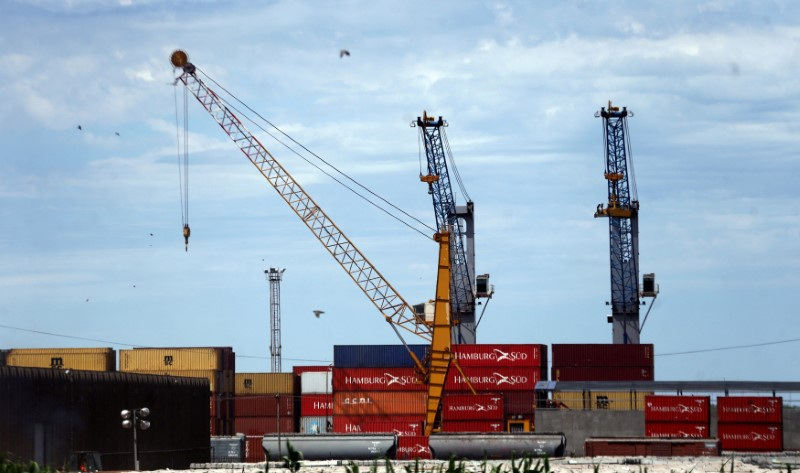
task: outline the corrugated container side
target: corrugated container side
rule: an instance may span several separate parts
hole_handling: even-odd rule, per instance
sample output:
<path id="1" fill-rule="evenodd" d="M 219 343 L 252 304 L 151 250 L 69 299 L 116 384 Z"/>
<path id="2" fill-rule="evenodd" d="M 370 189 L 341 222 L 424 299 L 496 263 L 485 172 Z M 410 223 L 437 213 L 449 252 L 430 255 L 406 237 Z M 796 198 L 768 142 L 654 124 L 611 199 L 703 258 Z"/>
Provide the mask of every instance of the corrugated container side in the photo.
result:
<path id="1" fill-rule="evenodd" d="M 313 417 L 320 416 L 331 416 L 333 413 L 333 394 L 303 394 L 300 399 L 300 415 L 303 416 Z"/>
<path id="2" fill-rule="evenodd" d="M 168 376 L 186 378 L 201 378 L 208 379 L 210 384 L 211 393 L 223 393 L 218 389 L 224 385 L 223 380 L 223 372 L 212 370 L 168 370 L 162 369 L 160 370 L 143 370 L 127 371 L 132 373 L 147 374 L 151 375 Z"/>
<path id="3" fill-rule="evenodd" d="M 396 458 L 399 460 L 431 459 L 432 457 L 428 442 L 429 441 L 428 437 L 422 436 L 415 437 L 409 436 L 400 436 L 398 439 Z"/>
<path id="4" fill-rule="evenodd" d="M 442 432 L 474 432 L 478 433 L 495 432 L 501 432 L 505 431 L 505 424 L 503 420 L 470 420 L 466 421 L 442 421 Z"/>
<path id="5" fill-rule="evenodd" d="M 645 421 L 672 422 L 681 422 L 708 423 L 710 419 L 710 396 L 680 396 L 650 395 L 645 398 Z"/>
<path id="6" fill-rule="evenodd" d="M 652 367 L 615 367 L 611 366 L 607 367 L 573 367 L 553 366 L 551 379 L 555 381 L 652 381 L 654 378 L 654 371 Z"/>
<path id="7" fill-rule="evenodd" d="M 509 367 L 532 367 L 547 366 L 547 346 L 539 344 L 453 344 L 454 357 L 462 367 Z"/>
<path id="8" fill-rule="evenodd" d="M 69 354 L 115 354 L 115 349 L 108 347 L 103 347 L 99 348 L 14 348 L 7 350 L 8 353 L 13 354 L 40 354 L 44 355 L 52 353 Z"/>
<path id="9" fill-rule="evenodd" d="M 504 400 L 504 412 L 506 416 L 515 415 L 530 415 L 535 413 L 537 398 L 535 391 L 506 391 L 502 393 Z"/>
<path id="10" fill-rule="evenodd" d="M 308 371 L 300 374 L 300 394 L 321 394 L 333 392 L 333 375 L 332 370 L 327 371 Z"/>
<path id="11" fill-rule="evenodd" d="M 517 367 L 501 367 L 497 368 L 477 367 L 463 368 L 463 372 L 476 391 L 490 392 L 509 391 L 533 391 L 536 383 L 542 379 L 540 368 L 536 367 L 521 368 Z M 452 369 L 448 372 L 445 384 L 445 390 L 453 392 L 458 391 L 469 391 L 468 385 L 458 370 Z"/>
<path id="12" fill-rule="evenodd" d="M 280 424 L 280 433 L 292 433 L 296 432 L 294 418 L 290 417 L 285 418 L 281 417 L 279 423 L 277 417 L 237 417 L 234 421 L 234 429 L 236 433 L 243 433 L 246 435 L 259 435 L 269 433 L 277 433 Z"/>
<path id="13" fill-rule="evenodd" d="M 422 415 L 426 409 L 427 392 L 339 392 L 333 394 L 334 410 L 334 415 L 379 415 L 412 414 Z"/>
<path id="14" fill-rule="evenodd" d="M 320 416 L 301 416 L 299 430 L 300 433 L 315 434 L 320 434 L 332 432 L 332 417 Z"/>
<path id="15" fill-rule="evenodd" d="M 782 423 L 783 416 L 782 409 L 782 397 L 737 396 L 721 396 L 717 398 L 717 417 L 719 422 L 765 423 Z"/>
<path id="16" fill-rule="evenodd" d="M 630 410 L 641 411 L 645 409 L 645 398 L 652 393 L 642 392 L 596 391 L 592 391 L 590 399 L 594 409 L 623 410 L 626 411 Z"/>
<path id="17" fill-rule="evenodd" d="M 235 393 L 244 395 L 249 394 L 294 394 L 295 386 L 294 382 L 295 378 L 293 373 L 235 373 Z"/>
<path id="18" fill-rule="evenodd" d="M 221 370 L 225 369 L 223 362 L 223 351 L 217 348 L 199 347 L 188 347 L 184 348 L 139 348 L 119 351 L 119 371 L 134 372 L 164 370 Z"/>
<path id="19" fill-rule="evenodd" d="M 8 366 L 39 368 L 69 369 L 74 370 L 97 371 L 115 371 L 116 365 L 116 358 L 113 350 L 110 352 L 98 352 L 82 353 L 73 351 L 67 352 L 57 351 L 53 351 L 45 353 L 22 353 L 12 352 L 7 355 L 6 362 Z"/>
<path id="20" fill-rule="evenodd" d="M 778 424 L 754 423 L 737 423 L 719 422 L 717 425 L 717 435 L 721 442 L 722 450 L 747 451 L 783 451 L 783 432 L 782 425 Z"/>
<path id="21" fill-rule="evenodd" d="M 263 436 L 261 435 L 250 435 L 245 437 L 245 461 L 249 463 L 257 463 L 266 461 L 265 453 L 262 446 Z"/>
<path id="22" fill-rule="evenodd" d="M 418 436 L 422 435 L 423 420 L 422 416 L 418 416 L 415 420 L 403 421 L 402 420 L 390 421 L 385 420 L 379 421 L 370 420 L 371 416 L 364 416 L 362 417 L 348 417 L 349 421 L 343 421 L 338 418 L 334 424 L 334 432 L 339 433 L 393 433 L 399 436 Z"/>
<path id="23" fill-rule="evenodd" d="M 291 395 L 278 395 L 279 398 L 274 395 L 237 395 L 234 400 L 234 409 L 237 417 L 271 417 L 279 415 L 285 417 L 294 416 L 296 411 L 295 404 L 295 398 Z M 278 414 L 279 404 L 280 402 L 280 414 Z"/>
<path id="24" fill-rule="evenodd" d="M 504 416 L 503 394 L 478 394 L 474 395 L 470 394 L 463 395 L 453 394 L 448 394 L 443 397 L 442 402 L 442 421 L 459 420 L 502 420 Z"/>
<path id="25" fill-rule="evenodd" d="M 630 367 L 653 366 L 654 353 L 652 344 L 552 344 L 551 348 L 552 352 L 552 366 L 567 367 Z"/>
<path id="26" fill-rule="evenodd" d="M 426 385 L 421 383 L 413 368 L 340 368 L 336 367 L 333 371 L 332 387 L 334 392 L 343 391 L 427 391 Z"/>
<path id="27" fill-rule="evenodd" d="M 710 438 L 710 427 L 708 422 L 667 422 L 651 421 L 645 423 L 645 436 L 657 438 Z"/>
<path id="28" fill-rule="evenodd" d="M 334 345 L 334 367 L 339 368 L 361 368 L 414 367 L 414 362 L 404 345 Z M 429 345 L 408 345 L 411 350 L 420 360 L 424 359 Z"/>

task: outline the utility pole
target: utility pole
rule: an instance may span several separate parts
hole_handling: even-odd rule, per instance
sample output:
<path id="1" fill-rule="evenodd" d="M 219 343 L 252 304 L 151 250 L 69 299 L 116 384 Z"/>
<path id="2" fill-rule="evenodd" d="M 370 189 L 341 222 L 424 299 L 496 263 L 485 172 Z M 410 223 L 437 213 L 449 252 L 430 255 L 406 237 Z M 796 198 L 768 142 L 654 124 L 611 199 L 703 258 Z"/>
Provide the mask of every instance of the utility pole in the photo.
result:
<path id="1" fill-rule="evenodd" d="M 265 270 L 270 287 L 270 338 L 271 368 L 272 372 L 277 373 L 281 372 L 282 368 L 281 357 L 280 298 L 280 283 L 282 279 L 282 275 L 285 269 L 270 268 L 269 270 Z"/>

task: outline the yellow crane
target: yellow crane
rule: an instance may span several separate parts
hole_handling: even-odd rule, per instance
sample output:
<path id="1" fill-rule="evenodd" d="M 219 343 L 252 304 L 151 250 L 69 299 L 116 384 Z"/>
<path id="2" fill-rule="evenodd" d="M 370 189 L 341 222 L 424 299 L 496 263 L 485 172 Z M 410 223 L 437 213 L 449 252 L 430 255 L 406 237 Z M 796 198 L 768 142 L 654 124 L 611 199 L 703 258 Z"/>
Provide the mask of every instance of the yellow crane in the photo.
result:
<path id="1" fill-rule="evenodd" d="M 425 360 L 420 360 L 409 348 L 409 353 L 423 381 L 427 386 L 427 408 L 424 434 L 428 436 L 436 429 L 445 380 L 453 358 L 451 348 L 450 287 L 450 231 L 441 231 L 432 237 L 439 244 L 439 251 L 433 322 L 429 322 L 417 314 L 384 277 L 304 190 L 300 185 L 212 90 L 198 77 L 197 70 L 183 50 L 176 50 L 171 54 L 170 61 L 174 68 L 181 72 L 175 80 L 182 83 L 226 133 L 345 271 L 380 312 L 402 340 L 398 327 L 406 330 L 430 342 L 430 350 Z M 183 231 L 188 245 L 188 225 Z"/>

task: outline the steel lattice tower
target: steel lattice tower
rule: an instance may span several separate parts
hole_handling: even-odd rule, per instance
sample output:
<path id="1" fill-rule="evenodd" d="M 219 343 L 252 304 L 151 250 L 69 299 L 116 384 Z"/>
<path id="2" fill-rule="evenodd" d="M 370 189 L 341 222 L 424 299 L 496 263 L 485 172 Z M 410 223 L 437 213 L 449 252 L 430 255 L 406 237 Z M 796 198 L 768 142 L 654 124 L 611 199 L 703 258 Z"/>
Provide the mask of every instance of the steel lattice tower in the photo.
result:
<path id="1" fill-rule="evenodd" d="M 280 291 L 280 283 L 282 279 L 282 275 L 285 269 L 270 268 L 269 270 L 265 270 L 270 287 L 270 340 L 271 368 L 272 372 L 277 373 L 282 372 L 281 350 Z"/>
<path id="2" fill-rule="evenodd" d="M 609 217 L 609 225 L 611 301 L 610 300 L 613 343 L 624 344 L 638 344 L 640 337 L 639 317 L 640 313 L 640 297 L 638 277 L 639 254 L 638 247 L 638 214 L 639 206 L 633 174 L 627 125 L 627 117 L 633 114 L 625 108 L 612 107 L 610 102 L 608 109 L 603 108 L 595 114 L 603 119 L 606 169 L 604 174 L 608 187 L 608 203 L 605 208 L 602 204 L 598 205 L 595 217 Z"/>

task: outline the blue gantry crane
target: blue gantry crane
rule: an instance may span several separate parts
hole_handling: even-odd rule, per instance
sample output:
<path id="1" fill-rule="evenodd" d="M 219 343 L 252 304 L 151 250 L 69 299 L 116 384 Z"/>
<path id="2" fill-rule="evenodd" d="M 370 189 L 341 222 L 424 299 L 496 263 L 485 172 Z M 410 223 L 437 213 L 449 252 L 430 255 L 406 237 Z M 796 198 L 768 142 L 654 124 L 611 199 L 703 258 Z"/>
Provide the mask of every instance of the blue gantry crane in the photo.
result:
<path id="1" fill-rule="evenodd" d="M 639 344 L 641 328 L 639 321 L 640 315 L 641 297 L 650 297 L 655 298 L 658 292 L 654 274 L 645 274 L 641 292 L 638 277 L 639 265 L 638 220 L 639 204 L 630 150 L 630 143 L 627 122 L 627 117 L 634 114 L 625 108 L 613 107 L 610 101 L 607 108 L 603 107 L 594 115 L 603 119 L 605 154 L 605 171 L 604 176 L 607 181 L 608 204 L 598 204 L 594 217 L 608 217 L 609 224 L 611 300 L 607 303 L 611 308 L 611 314 L 607 321 L 612 324 L 612 334 L 613 344 Z"/>
<path id="2" fill-rule="evenodd" d="M 476 320 L 476 298 L 490 298 L 494 289 L 489 283 L 489 274 L 475 275 L 474 226 L 474 205 L 467 193 L 455 167 L 445 131 L 447 123 L 442 117 L 434 118 L 424 113 L 411 125 L 419 128 L 421 141 L 424 145 L 427 161 L 427 174 L 420 174 L 420 180 L 428 184 L 429 193 L 432 197 L 437 229 L 440 233 L 449 228 L 451 233 L 451 316 L 453 320 L 453 343 L 476 344 L 476 331 L 479 320 Z M 453 167 L 452 171 L 466 200 L 466 205 L 457 205 L 448 168 L 448 159 Z"/>

